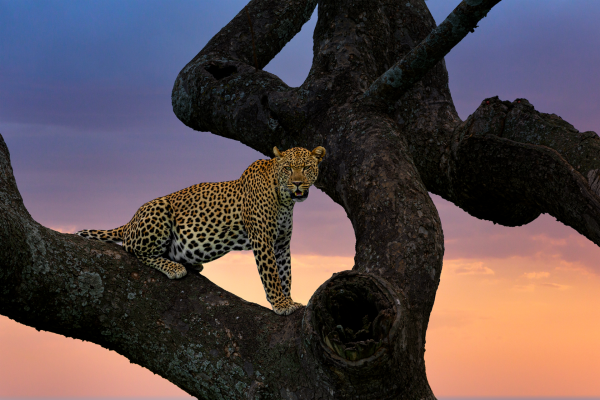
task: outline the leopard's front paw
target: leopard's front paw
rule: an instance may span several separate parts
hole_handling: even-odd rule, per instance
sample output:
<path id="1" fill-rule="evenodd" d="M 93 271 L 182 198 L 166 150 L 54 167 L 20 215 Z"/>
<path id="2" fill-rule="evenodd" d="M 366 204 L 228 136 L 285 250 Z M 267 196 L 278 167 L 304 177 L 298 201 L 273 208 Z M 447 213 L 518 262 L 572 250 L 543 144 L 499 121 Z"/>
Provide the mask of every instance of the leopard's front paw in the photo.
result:
<path id="1" fill-rule="evenodd" d="M 289 298 L 281 302 L 276 303 L 272 306 L 275 313 L 279 315 L 290 315 L 295 311 L 303 306 L 303 304 L 294 301 Z"/>
<path id="2" fill-rule="evenodd" d="M 168 276 L 169 279 L 179 279 L 187 275 L 187 270 L 182 265 L 181 268 L 173 269 L 169 271 L 165 271 L 164 273 Z"/>

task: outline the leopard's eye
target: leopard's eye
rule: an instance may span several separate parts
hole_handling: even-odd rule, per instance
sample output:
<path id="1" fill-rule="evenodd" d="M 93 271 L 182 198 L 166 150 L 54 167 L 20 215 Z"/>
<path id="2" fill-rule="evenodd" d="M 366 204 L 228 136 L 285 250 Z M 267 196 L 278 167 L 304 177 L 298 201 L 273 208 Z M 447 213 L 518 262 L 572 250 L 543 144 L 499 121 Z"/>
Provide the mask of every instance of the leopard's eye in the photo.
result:
<path id="1" fill-rule="evenodd" d="M 285 167 L 284 168 L 286 172 L 291 172 L 291 167 L 287 166 Z"/>

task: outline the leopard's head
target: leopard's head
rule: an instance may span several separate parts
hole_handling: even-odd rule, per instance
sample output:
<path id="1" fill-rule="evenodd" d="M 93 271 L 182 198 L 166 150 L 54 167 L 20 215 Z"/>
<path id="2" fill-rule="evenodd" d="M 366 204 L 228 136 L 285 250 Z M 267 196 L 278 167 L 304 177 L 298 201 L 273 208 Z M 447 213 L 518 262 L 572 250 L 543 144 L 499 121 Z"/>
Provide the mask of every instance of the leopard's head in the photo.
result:
<path id="1" fill-rule="evenodd" d="M 312 152 L 303 148 L 293 148 L 281 153 L 275 146 L 273 150 L 275 155 L 276 163 L 276 177 L 279 188 L 280 197 L 283 201 L 290 199 L 294 202 L 302 202 L 307 198 L 309 191 L 309 187 L 314 184 L 318 176 L 318 166 L 324 157 L 326 153 L 325 149 L 320 146 L 315 148 Z"/>

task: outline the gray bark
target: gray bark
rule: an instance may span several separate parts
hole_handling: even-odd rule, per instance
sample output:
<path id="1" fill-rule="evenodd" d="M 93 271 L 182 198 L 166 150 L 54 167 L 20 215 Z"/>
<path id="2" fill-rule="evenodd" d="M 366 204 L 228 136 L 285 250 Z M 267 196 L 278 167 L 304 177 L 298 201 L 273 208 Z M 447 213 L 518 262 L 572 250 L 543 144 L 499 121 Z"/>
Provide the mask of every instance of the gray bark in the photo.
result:
<path id="1" fill-rule="evenodd" d="M 557 116 L 539 113 L 524 98 L 509 102 L 489 98 L 464 122 L 458 118 L 448 88 L 448 76 L 442 57 L 467 34 L 497 1 L 464 1 L 438 30 L 423 1 L 361 0 L 321 0 L 314 38 L 314 60 L 309 76 L 300 88 L 290 88 L 277 77 L 260 69 L 299 31 L 317 5 L 315 0 L 252 0 L 247 7 L 254 33 L 255 53 L 246 11 L 242 10 L 180 73 L 172 90 L 173 112 L 191 128 L 238 140 L 269 156 L 272 148 L 325 146 L 327 153 L 316 185 L 346 210 L 357 238 L 354 269 L 333 276 L 318 289 L 306 307 L 285 318 L 222 290 L 202 276 L 192 275 L 174 282 L 142 264 L 119 247 L 55 232 L 35 223 L 24 208 L 13 177 L 5 143 L 0 146 L 0 312 L 24 324 L 100 344 L 161 375 L 196 397 L 210 399 L 435 399 L 427 381 L 424 362 L 425 335 L 440 276 L 444 249 L 440 219 L 427 191 L 442 196 L 477 217 L 510 226 L 526 224 L 545 211 L 600 245 L 600 140 L 594 132 L 581 133 Z"/>

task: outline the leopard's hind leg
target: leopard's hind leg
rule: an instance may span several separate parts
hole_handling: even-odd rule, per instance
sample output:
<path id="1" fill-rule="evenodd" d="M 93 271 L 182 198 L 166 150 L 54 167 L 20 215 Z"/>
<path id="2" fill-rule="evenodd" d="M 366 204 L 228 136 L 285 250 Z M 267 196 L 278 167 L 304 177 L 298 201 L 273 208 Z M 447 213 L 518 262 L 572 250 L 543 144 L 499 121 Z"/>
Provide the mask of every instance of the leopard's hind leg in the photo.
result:
<path id="1" fill-rule="evenodd" d="M 162 272 L 171 279 L 178 279 L 184 277 L 187 273 L 186 267 L 178 263 L 167 259 L 163 257 L 167 250 L 171 242 L 172 236 L 172 210 L 170 204 L 162 198 L 160 198 L 147 203 L 140 208 L 125 229 L 124 234 L 123 246 L 129 252 L 133 253 L 141 262 Z"/>

